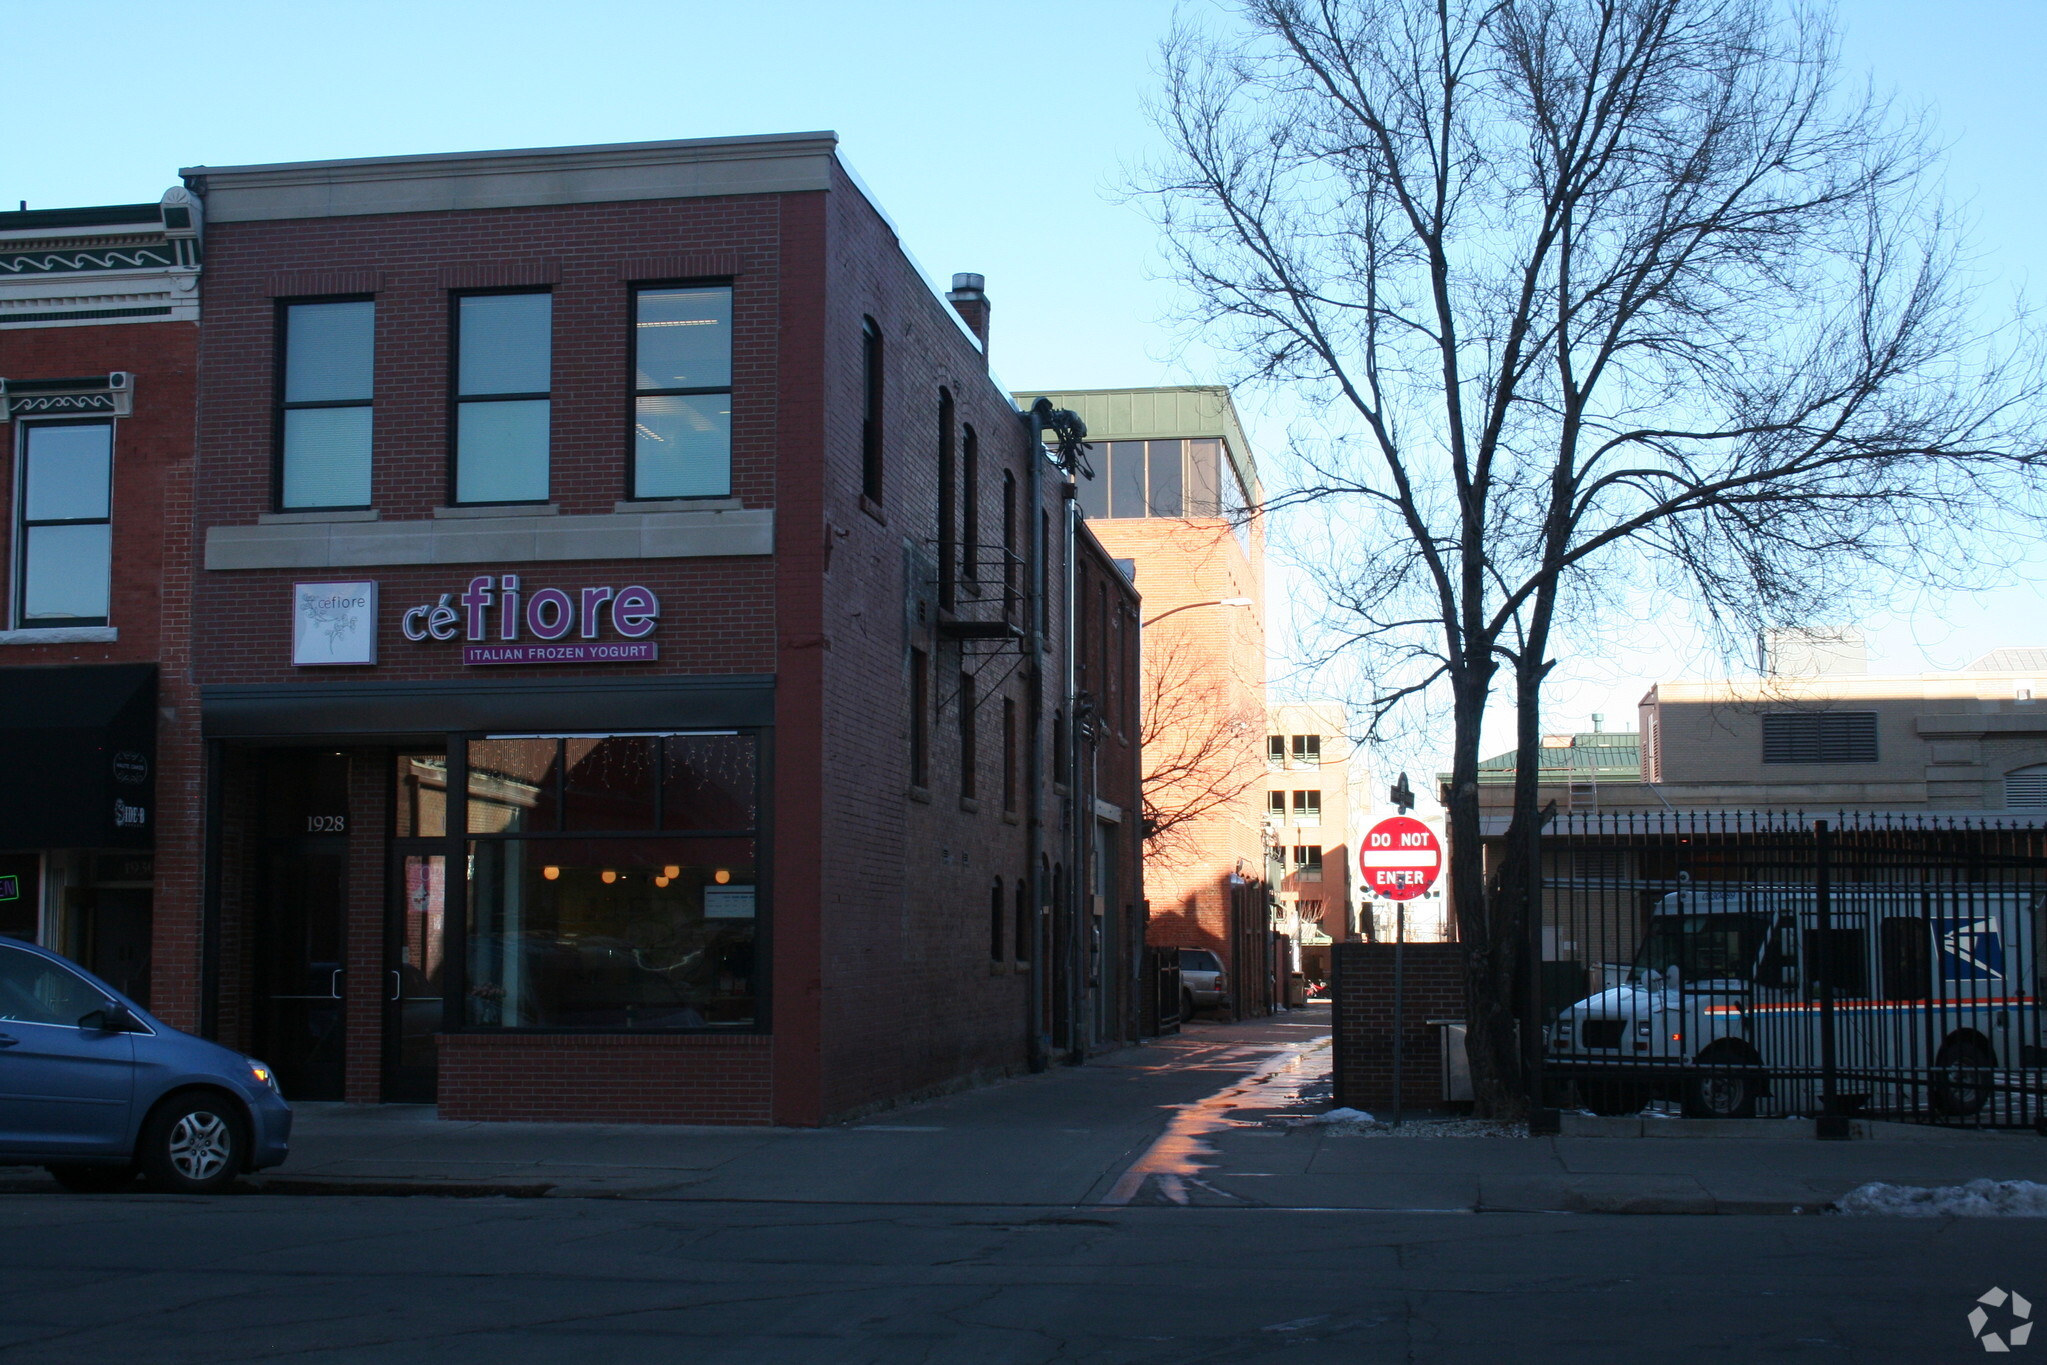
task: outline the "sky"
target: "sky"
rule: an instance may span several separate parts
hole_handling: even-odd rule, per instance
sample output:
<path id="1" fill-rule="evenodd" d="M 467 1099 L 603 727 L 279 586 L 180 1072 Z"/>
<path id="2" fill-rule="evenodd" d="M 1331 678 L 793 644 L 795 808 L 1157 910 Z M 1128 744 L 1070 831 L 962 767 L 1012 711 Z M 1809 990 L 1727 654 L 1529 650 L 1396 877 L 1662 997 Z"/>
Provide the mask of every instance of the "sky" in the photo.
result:
<path id="1" fill-rule="evenodd" d="M 0 155 L 0 204 L 41 208 L 153 200 L 189 166 L 829 129 L 932 279 L 983 272 L 993 306 L 991 365 L 1011 388 L 1040 390 L 1215 382 L 1218 359 L 1167 325 L 1175 296 L 1149 222 L 1116 191 L 1158 144 L 1144 113 L 1174 0 L 902 0 L 863 5 L 807 0 L 534 3 L 439 0 L 267 3 L 99 4 L 82 50 L 74 2 L 0 0 L 10 57 Z M 1839 9 L 1847 68 L 1930 115 L 1949 150 L 1945 183 L 1970 216 L 1977 265 L 1996 306 L 2021 289 L 2047 294 L 2047 191 L 2038 160 L 2046 142 L 2047 0 L 1845 0 Z M 1957 667 L 1998 644 L 2047 644 L 2047 556 L 2038 556 L 2003 590 L 1968 598 L 1900 598 L 1893 613 L 1864 621 L 1876 672 Z M 1632 727 L 1636 700 L 1656 678 L 1724 676 L 1728 667 L 1696 640 L 1646 622 L 1560 668 L 1545 728 Z M 1279 444 L 1278 406 L 1258 394 L 1239 397 L 1255 443 Z M 1274 684 L 1298 696 L 1324 689 L 1276 658 Z M 1510 748 L 1511 715 L 1502 707 L 1488 739 Z M 1273 575 L 1277 596 L 1299 595 L 1284 571 Z"/>

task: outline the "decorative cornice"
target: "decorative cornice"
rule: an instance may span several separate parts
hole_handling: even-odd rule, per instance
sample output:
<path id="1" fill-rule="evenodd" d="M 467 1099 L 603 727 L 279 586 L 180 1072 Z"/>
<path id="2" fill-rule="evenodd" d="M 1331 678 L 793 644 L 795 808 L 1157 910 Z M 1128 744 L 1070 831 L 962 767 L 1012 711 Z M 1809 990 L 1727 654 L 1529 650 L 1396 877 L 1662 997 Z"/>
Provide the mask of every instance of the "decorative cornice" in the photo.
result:
<path id="1" fill-rule="evenodd" d="M 0 376 L 0 422 L 14 417 L 87 416 L 127 417 L 132 411 L 133 375 L 126 371 L 91 377 L 10 381 Z"/>

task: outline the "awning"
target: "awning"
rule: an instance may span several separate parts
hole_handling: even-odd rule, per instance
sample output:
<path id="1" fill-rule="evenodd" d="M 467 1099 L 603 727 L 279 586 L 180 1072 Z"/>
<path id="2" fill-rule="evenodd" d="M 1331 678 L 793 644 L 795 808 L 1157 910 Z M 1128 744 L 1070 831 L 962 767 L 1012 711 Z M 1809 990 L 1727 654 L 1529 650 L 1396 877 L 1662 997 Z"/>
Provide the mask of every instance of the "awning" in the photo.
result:
<path id="1" fill-rule="evenodd" d="M 0 668 L 0 850 L 59 848 L 147 848 L 153 844 L 156 666 L 146 665 Z"/>

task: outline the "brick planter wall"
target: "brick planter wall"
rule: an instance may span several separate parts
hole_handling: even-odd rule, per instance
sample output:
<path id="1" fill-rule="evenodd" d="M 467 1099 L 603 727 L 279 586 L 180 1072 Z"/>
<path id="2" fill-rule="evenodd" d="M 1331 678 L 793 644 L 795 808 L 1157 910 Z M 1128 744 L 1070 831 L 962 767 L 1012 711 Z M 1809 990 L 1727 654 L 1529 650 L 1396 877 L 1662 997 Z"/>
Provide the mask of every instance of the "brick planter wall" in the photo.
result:
<path id="1" fill-rule="evenodd" d="M 1385 944 L 1349 943 L 1332 946 L 1332 979 L 1334 1051 L 1333 1076 L 1335 1104 L 1377 1112 L 1393 1100 L 1394 1008 L 1394 946 Z M 1458 944 L 1406 944 L 1400 1034 L 1404 1047 L 1400 1098 L 1406 1107 L 1438 1107 L 1442 1105 L 1441 1029 L 1428 1026 L 1426 1020 L 1463 1019 L 1465 1012 L 1462 954 Z"/>

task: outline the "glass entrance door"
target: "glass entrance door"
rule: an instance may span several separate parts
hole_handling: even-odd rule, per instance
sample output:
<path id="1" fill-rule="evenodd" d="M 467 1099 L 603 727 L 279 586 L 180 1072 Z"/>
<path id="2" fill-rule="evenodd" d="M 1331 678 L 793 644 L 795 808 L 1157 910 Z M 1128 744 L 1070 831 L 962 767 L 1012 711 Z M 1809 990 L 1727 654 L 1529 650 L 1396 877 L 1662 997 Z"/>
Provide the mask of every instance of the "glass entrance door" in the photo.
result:
<path id="1" fill-rule="evenodd" d="M 291 1100 L 341 1100 L 344 1089 L 345 1046 L 343 973 L 345 839 L 304 839 L 272 846 L 267 859 L 266 902 L 259 945 L 258 1044 L 261 1056 L 275 1068 L 281 1090 Z"/>
<path id="2" fill-rule="evenodd" d="M 446 856 L 409 850 L 402 841 L 394 846 L 392 895 L 387 923 L 386 948 L 383 1098 L 388 1102 L 432 1103 L 437 1095 L 437 1034 L 443 1029 Z"/>

